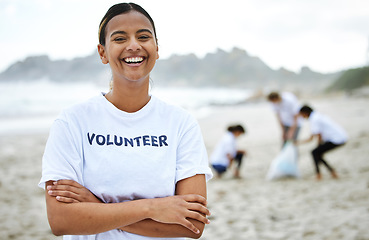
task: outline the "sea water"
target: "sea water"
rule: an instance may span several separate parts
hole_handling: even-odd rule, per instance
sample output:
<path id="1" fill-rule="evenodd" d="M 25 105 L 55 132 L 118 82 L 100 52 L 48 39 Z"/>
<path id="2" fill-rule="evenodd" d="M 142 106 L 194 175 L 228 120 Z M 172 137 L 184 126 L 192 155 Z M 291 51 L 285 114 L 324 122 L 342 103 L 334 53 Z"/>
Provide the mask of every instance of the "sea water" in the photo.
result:
<path id="1" fill-rule="evenodd" d="M 9 134 L 35 133 L 48 131 L 53 121 L 62 109 L 76 103 L 86 100 L 91 97 L 96 96 L 102 92 L 109 92 L 109 86 L 100 86 L 89 83 L 57 83 L 46 80 L 40 80 L 38 81 L 30 82 L 0 83 L 0 135 Z M 243 101 L 252 94 L 251 90 L 247 89 L 215 88 L 200 88 L 182 87 L 178 88 L 172 87 L 165 88 L 156 86 L 150 87 L 150 93 L 167 102 L 178 105 L 188 110 L 198 118 L 204 117 L 211 112 L 212 106 L 216 105 L 233 104 Z"/>

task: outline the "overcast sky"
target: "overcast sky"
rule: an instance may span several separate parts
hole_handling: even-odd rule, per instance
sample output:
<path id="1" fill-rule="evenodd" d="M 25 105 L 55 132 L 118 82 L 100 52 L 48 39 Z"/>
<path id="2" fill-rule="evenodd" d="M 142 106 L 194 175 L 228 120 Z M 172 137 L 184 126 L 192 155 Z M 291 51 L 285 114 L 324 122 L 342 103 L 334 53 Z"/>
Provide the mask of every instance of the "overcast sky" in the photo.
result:
<path id="1" fill-rule="evenodd" d="M 302 66 L 308 66 L 318 72 L 331 72 L 365 65 L 368 61 L 369 27 L 369 0 L 228 0 L 224 1 L 212 0 L 132 0 L 146 9 L 155 21 L 159 43 L 159 54 L 161 58 L 167 58 L 173 54 L 184 54 L 193 53 L 202 58 L 206 53 L 215 52 L 217 48 L 229 51 L 235 46 L 247 51 L 250 55 L 258 57 L 275 70 L 281 67 L 298 72 Z M 109 7 L 119 1 L 100 0 L 0 0 L 0 40 L 1 46 L 0 71 L 4 70 L 11 64 L 32 55 L 49 55 L 51 59 L 70 59 L 91 54 L 96 51 L 98 24 Z"/>

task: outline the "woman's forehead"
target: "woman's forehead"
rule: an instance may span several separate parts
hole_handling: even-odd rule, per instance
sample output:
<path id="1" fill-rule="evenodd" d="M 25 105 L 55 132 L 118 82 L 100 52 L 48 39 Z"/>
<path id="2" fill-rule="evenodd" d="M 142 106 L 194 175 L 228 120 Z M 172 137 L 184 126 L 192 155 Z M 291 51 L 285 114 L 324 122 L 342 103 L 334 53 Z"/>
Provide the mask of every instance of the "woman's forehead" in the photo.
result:
<path id="1" fill-rule="evenodd" d="M 122 30 L 127 29 L 125 30 L 134 29 L 150 29 L 153 34 L 153 27 L 149 19 L 141 13 L 136 11 L 128 11 L 130 12 L 120 14 L 113 17 L 107 24 L 106 30 L 107 33 L 113 31 L 118 30 Z"/>

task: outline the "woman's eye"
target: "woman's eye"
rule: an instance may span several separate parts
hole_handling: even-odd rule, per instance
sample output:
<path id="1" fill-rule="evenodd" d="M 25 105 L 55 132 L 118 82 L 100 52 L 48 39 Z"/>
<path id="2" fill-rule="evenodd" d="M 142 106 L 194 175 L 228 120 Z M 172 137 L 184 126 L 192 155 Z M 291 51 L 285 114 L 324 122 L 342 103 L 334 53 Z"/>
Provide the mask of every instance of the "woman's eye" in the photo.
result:
<path id="1" fill-rule="evenodd" d="M 140 36 L 137 38 L 141 40 L 146 40 L 150 39 L 150 36 L 144 35 Z"/>
<path id="2" fill-rule="evenodd" d="M 119 42 L 123 41 L 126 39 L 122 37 L 118 37 L 114 39 L 114 41 Z"/>

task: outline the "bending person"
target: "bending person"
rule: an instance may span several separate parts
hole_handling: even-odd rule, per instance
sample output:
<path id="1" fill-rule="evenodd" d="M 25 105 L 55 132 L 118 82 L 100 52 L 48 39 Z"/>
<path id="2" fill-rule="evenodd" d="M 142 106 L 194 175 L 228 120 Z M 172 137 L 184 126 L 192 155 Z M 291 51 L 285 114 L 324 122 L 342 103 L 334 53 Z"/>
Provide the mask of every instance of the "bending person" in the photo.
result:
<path id="1" fill-rule="evenodd" d="M 281 128 L 283 145 L 289 140 L 296 141 L 300 130 L 301 123 L 301 119 L 299 119 L 299 111 L 301 107 L 297 98 L 295 95 L 289 92 L 277 93 L 279 92 L 272 92 L 267 96 L 277 117 L 278 122 Z"/>
<path id="2" fill-rule="evenodd" d="M 240 169 L 243 157 L 246 152 L 242 150 L 237 150 L 236 139 L 241 135 L 245 133 L 245 129 L 240 125 L 233 126 L 229 126 L 226 133 L 218 143 L 215 148 L 210 158 L 212 166 L 217 173 L 217 177 L 220 178 L 226 171 L 228 167 L 230 167 L 233 161 L 237 161 L 237 165 L 235 169 L 234 175 L 235 179 L 240 177 Z"/>
<path id="3" fill-rule="evenodd" d="M 314 160 L 316 171 L 317 180 L 321 180 L 321 175 L 319 166 L 321 163 L 325 165 L 330 172 L 333 178 L 338 178 L 337 174 L 333 167 L 325 160 L 323 159 L 323 155 L 327 152 L 345 144 L 347 140 L 347 135 L 343 128 L 326 116 L 323 115 L 318 112 L 313 110 L 310 106 L 306 105 L 300 109 L 300 115 L 304 118 L 309 119 L 310 123 L 311 130 L 311 134 L 310 138 L 303 140 L 298 142 L 298 144 L 306 143 L 312 141 L 316 136 L 318 139 L 318 146 L 312 151 L 312 155 Z"/>

